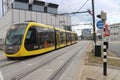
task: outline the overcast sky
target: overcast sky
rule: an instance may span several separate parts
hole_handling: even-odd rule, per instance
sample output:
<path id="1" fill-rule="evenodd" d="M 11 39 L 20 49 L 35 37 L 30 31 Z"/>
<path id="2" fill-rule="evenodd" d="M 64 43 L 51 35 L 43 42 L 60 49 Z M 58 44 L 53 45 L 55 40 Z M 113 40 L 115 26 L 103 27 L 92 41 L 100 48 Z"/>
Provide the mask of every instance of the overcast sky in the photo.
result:
<path id="1" fill-rule="evenodd" d="M 94 4 L 95 8 L 95 17 L 98 13 L 99 15 L 101 11 L 102 10 L 107 13 L 107 23 L 110 24 L 115 23 L 119 23 L 120 21 L 120 0 L 94 0 L 95 6 Z M 59 4 L 59 8 L 58 9 L 59 13 L 73 12 L 77 12 L 78 10 L 81 11 L 86 11 L 88 9 L 92 10 L 90 9 L 92 9 L 91 4 L 91 0 L 42 0 L 42 1 L 54 3 Z M 88 23 L 92 22 L 92 18 L 90 14 L 86 13 L 82 14 L 71 15 L 72 19 L 72 24 L 79 24 Z M 3 0 L 0 0 L 0 16 L 1 18 L 2 12 L 1 7 L 2 9 L 1 1 Z M 78 28 L 80 29 L 84 27 L 86 26 L 84 25 L 85 26 L 81 25 L 82 26 Z M 100 19 L 96 18 L 96 22 Z M 88 25 L 87 27 L 89 27 Z"/>
<path id="2" fill-rule="evenodd" d="M 118 23 L 120 23 L 120 0 L 94 0 L 95 12 L 95 16 L 99 14 L 100 14 L 101 10 L 102 10 L 107 13 L 107 21 L 105 21 L 109 24 Z M 75 12 L 79 10 L 80 8 L 80 11 L 86 11 L 88 9 L 92 10 L 92 8 L 91 1 L 93 0 L 42 0 L 46 2 L 51 2 L 59 4 L 59 12 L 63 13 L 68 12 Z M 72 24 L 79 24 L 88 23 L 92 22 L 92 19 L 91 14 L 90 16 L 87 12 L 86 14 L 81 14 L 71 15 L 72 19 Z M 73 28 L 77 30 L 85 28 L 92 28 L 92 26 L 78 25 L 80 26 L 74 26 Z M 96 22 L 99 20 L 101 19 L 98 19 L 96 16 Z"/>
<path id="3" fill-rule="evenodd" d="M 101 10 L 102 10 L 107 13 L 107 22 L 110 23 L 116 23 L 120 22 L 120 0 L 94 0 L 95 6 L 95 13 L 96 11 L 95 15 L 100 14 Z M 91 6 L 91 0 L 43 0 L 43 1 L 56 3 L 59 4 L 59 11 L 64 13 L 65 12 L 73 12 L 78 11 L 79 7 L 80 8 L 82 9 L 79 11 L 86 11 L 88 9 L 92 9 Z M 83 21 L 85 22 L 89 20 L 91 16 L 90 15 L 86 13 L 87 14 L 80 14 L 76 15 L 78 19 L 78 21 Z M 81 8 L 81 7 L 86 1 L 89 1 L 84 5 L 85 6 Z M 73 14 L 72 16 L 74 16 Z"/>

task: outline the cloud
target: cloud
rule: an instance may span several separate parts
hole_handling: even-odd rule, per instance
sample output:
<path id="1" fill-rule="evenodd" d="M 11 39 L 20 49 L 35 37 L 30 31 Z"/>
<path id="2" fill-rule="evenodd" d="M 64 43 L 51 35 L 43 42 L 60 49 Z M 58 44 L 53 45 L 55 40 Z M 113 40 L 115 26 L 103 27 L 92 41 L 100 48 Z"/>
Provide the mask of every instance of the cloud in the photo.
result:
<path id="1" fill-rule="evenodd" d="M 108 13 L 108 17 L 107 22 L 111 24 L 116 23 L 120 23 L 120 13 L 119 15 L 120 12 L 118 11 L 116 12 L 114 12 Z"/>
<path id="2" fill-rule="evenodd" d="M 104 10 L 109 11 L 112 9 L 119 9 L 119 4 L 117 3 L 113 0 L 95 0 L 95 7 L 96 9 L 100 9 Z"/>
<path id="3" fill-rule="evenodd" d="M 120 18 L 119 20 L 120 14 L 119 16 L 120 11 L 120 7 L 119 4 L 120 6 L 120 1 L 119 0 L 113 1 L 115 0 L 94 0 L 96 1 L 95 4 L 96 2 L 95 7 L 96 15 L 99 14 L 100 14 L 101 10 L 102 10 L 107 13 L 107 22 L 110 23 L 116 23 L 120 22 Z"/>
<path id="4" fill-rule="evenodd" d="M 119 20 L 120 14 L 119 16 L 120 10 L 120 1 L 118 0 L 94 0 L 95 8 L 95 15 L 96 13 L 95 17 L 98 13 L 99 15 L 101 11 L 102 10 L 107 13 L 108 20 L 106 20 L 110 23 L 116 22 L 120 22 L 120 18 Z M 58 9 L 59 13 L 74 12 L 76 12 L 80 7 L 81 9 L 81 7 L 87 0 L 41 0 L 43 1 L 53 3 L 59 4 L 59 8 Z M 73 21 L 71 22 L 75 23 L 88 22 L 88 20 L 92 17 L 88 14 L 77 14 L 75 17 L 74 15 L 70 16 L 74 19 L 72 19 Z M 86 4 L 80 11 L 85 11 L 88 9 L 92 10 L 90 9 L 92 9 L 91 5 L 92 7 L 91 2 L 93 0 L 88 0 L 88 1 Z M 1 1 L 0 3 L 0 17 L 2 14 L 2 9 L 1 11 L 2 6 L 1 5 Z M 97 17 L 96 19 L 98 20 Z"/>
<path id="5" fill-rule="evenodd" d="M 59 5 L 58 11 L 63 12 L 61 13 L 68 12 L 74 12 L 78 10 L 83 4 L 84 3 L 88 0 L 42 0 L 42 1 L 54 3 L 60 4 Z M 91 1 L 89 0 L 88 1 L 87 4 Z M 86 7 L 86 6 L 87 5 L 83 6 Z M 88 9 L 87 7 L 86 11 Z"/>

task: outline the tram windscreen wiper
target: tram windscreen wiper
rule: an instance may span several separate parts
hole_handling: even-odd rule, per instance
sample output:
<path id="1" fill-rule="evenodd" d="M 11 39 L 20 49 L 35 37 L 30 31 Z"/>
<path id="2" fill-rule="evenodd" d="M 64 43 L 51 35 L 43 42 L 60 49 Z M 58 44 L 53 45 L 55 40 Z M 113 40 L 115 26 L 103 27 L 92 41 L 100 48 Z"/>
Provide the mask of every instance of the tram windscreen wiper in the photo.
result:
<path id="1" fill-rule="evenodd" d="M 21 43 L 22 35 L 17 35 L 17 39 L 16 37 L 14 44 L 13 42 L 13 45 L 20 45 Z"/>

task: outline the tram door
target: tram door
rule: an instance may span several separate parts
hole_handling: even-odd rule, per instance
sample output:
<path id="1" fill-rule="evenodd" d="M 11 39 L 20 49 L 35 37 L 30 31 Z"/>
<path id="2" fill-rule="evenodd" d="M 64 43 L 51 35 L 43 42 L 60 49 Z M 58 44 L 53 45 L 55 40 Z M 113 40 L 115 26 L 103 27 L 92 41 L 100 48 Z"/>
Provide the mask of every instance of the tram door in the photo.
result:
<path id="1" fill-rule="evenodd" d="M 26 36 L 25 44 L 25 48 L 28 50 L 33 50 L 38 49 L 38 43 L 37 36 L 37 32 L 35 27 L 31 27 L 28 31 L 28 32 Z"/>
<path id="2" fill-rule="evenodd" d="M 56 38 L 57 44 L 57 48 L 59 48 L 61 43 L 60 34 L 60 32 L 58 30 L 56 33 Z"/>

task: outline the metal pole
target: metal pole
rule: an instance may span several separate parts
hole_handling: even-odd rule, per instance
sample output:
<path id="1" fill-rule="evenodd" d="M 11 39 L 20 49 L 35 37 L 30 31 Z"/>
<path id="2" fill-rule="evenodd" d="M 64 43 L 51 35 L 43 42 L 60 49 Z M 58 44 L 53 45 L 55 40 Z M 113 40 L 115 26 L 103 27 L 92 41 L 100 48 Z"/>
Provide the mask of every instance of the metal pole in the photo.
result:
<path id="1" fill-rule="evenodd" d="M 92 14 L 93 20 L 93 28 L 94 40 L 95 46 L 96 44 L 96 39 L 95 26 L 95 17 L 94 4 L 94 0 L 92 0 L 92 8 L 93 16 Z"/>
<path id="2" fill-rule="evenodd" d="M 103 45 L 103 52 L 104 50 L 103 55 L 103 75 L 106 76 L 107 76 L 107 50 L 108 42 L 104 42 Z"/>
<path id="3" fill-rule="evenodd" d="M 3 0 L 2 1 L 2 16 L 4 16 L 4 7 Z"/>
<path id="4" fill-rule="evenodd" d="M 105 39 L 105 38 L 104 36 L 103 43 L 103 76 L 107 76 L 107 50 L 108 46 L 107 48 L 108 44 Z M 102 18 L 102 20 L 104 24 L 104 26 L 103 31 L 104 31 L 106 20 L 103 20 Z M 102 14 L 101 13 L 101 15 L 102 15 Z M 103 35 L 104 35 L 104 34 L 103 33 Z"/>

